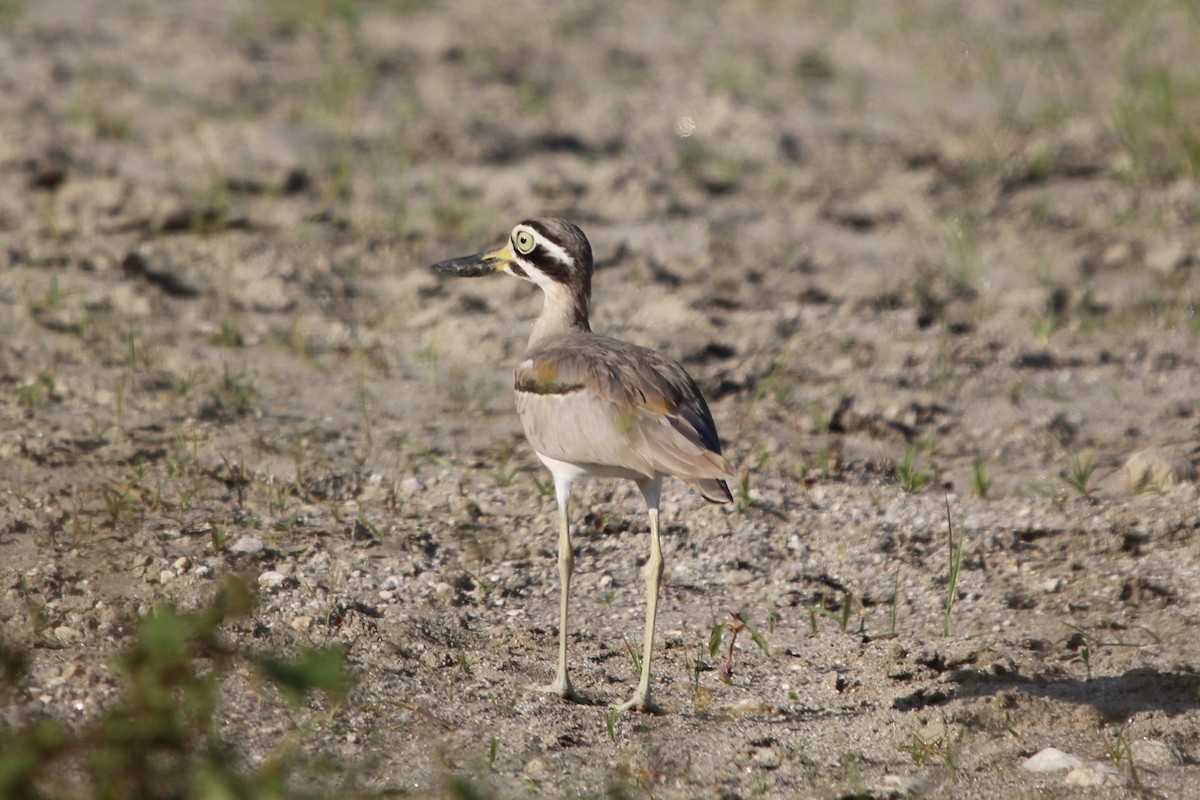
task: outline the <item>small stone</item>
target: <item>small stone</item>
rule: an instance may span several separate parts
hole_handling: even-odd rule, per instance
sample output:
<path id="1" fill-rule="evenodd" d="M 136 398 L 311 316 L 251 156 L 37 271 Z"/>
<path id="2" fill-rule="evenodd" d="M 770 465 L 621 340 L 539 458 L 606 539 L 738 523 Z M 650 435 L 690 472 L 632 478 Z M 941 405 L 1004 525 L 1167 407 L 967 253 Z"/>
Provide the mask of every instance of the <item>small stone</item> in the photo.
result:
<path id="1" fill-rule="evenodd" d="M 290 620 L 290 626 L 297 631 L 306 631 L 311 627 L 313 620 L 312 616 L 304 615 L 299 615 Z"/>
<path id="2" fill-rule="evenodd" d="M 262 313 L 278 313 L 288 311 L 295 305 L 295 300 L 287 294 L 287 285 L 281 277 L 267 276 L 248 280 L 238 286 L 233 296 L 240 307 L 249 308 Z"/>
<path id="3" fill-rule="evenodd" d="M 548 765 L 543 759 L 536 757 L 529 760 L 524 766 L 523 773 L 530 778 L 538 778 L 546 775 L 548 771 Z"/>
<path id="4" fill-rule="evenodd" d="M 386 499 L 390 488 L 383 483 L 383 476 L 378 473 L 371 473 L 365 482 L 359 494 L 358 499 L 360 503 L 378 502 Z"/>
<path id="5" fill-rule="evenodd" d="M 401 480 L 399 484 L 400 491 L 403 495 L 410 496 L 418 493 L 424 490 L 425 486 L 416 476 L 408 476 Z"/>
<path id="6" fill-rule="evenodd" d="M 747 698 L 719 709 L 728 717 L 733 718 L 773 714 L 776 710 L 775 707 L 763 701 L 751 698 Z"/>
<path id="7" fill-rule="evenodd" d="M 454 589 L 452 585 L 446 582 L 439 582 L 434 585 L 433 590 L 438 598 L 444 600 L 450 599 L 454 594 Z"/>
<path id="8" fill-rule="evenodd" d="M 1088 765 L 1072 769 L 1068 773 L 1065 779 L 1065 784 L 1086 787 L 1095 787 L 1104 785 L 1109 779 L 1116 774 L 1114 769 L 1109 765 L 1097 762 L 1093 762 Z"/>
<path id="9" fill-rule="evenodd" d="M 159 583 L 165 584 L 173 580 L 177 577 L 175 571 L 168 569 L 164 569 L 159 572 Z"/>
<path id="10" fill-rule="evenodd" d="M 1169 275 L 1178 268 L 1187 263 L 1187 249 L 1182 241 L 1167 241 L 1159 244 L 1146 253 L 1145 264 L 1148 268 L 1162 275 Z"/>
<path id="11" fill-rule="evenodd" d="M 782 761 L 780 756 L 774 747 L 765 747 L 756 750 L 752 757 L 752 762 L 754 766 L 760 769 L 771 770 L 777 770 L 781 765 Z"/>
<path id="12" fill-rule="evenodd" d="M 189 570 L 191 566 L 191 561 L 189 557 L 185 556 L 181 556 L 173 562 L 172 566 L 176 573 L 181 575 Z"/>
<path id="13" fill-rule="evenodd" d="M 1021 767 L 1028 771 L 1038 773 L 1077 769 L 1083 766 L 1082 759 L 1053 747 L 1047 747 L 1022 762 Z"/>
<path id="14" fill-rule="evenodd" d="M 283 573 L 274 570 L 270 570 L 261 574 L 258 579 L 259 586 L 266 589 L 277 589 L 283 586 L 288 579 Z"/>
<path id="15" fill-rule="evenodd" d="M 194 575 L 199 578 L 210 578 L 213 574 L 213 569 L 207 565 L 198 565 L 193 571 Z"/>
<path id="16" fill-rule="evenodd" d="M 55 637 L 62 642 L 72 642 L 77 641 L 82 638 L 80 633 L 76 630 L 67 626 L 60 626 L 55 628 L 53 632 Z"/>
<path id="17" fill-rule="evenodd" d="M 911 797 L 923 794 L 929 787 L 929 782 L 918 777 L 889 774 L 884 777 L 871 794 L 882 797 Z"/>
<path id="18" fill-rule="evenodd" d="M 1140 767 L 1149 767 L 1160 768 L 1177 766 L 1183 764 L 1183 759 L 1179 753 L 1167 743 L 1159 740 L 1142 739 L 1130 742 L 1130 751 L 1133 763 Z"/>
<path id="19" fill-rule="evenodd" d="M 1042 587 L 1043 591 L 1048 594 L 1055 594 L 1061 591 L 1063 587 L 1063 582 L 1061 578 L 1049 578 L 1043 582 Z"/>
<path id="20" fill-rule="evenodd" d="M 246 554 L 255 554 L 265 550 L 265 545 L 262 539 L 256 536 L 250 535 L 244 535 L 228 547 L 231 552 Z"/>
<path id="21" fill-rule="evenodd" d="M 1128 492 L 1134 493 L 1151 489 L 1160 489 L 1196 479 L 1196 467 L 1185 453 L 1167 448 L 1150 448 L 1136 452 L 1128 457 L 1121 469 L 1124 486 Z"/>

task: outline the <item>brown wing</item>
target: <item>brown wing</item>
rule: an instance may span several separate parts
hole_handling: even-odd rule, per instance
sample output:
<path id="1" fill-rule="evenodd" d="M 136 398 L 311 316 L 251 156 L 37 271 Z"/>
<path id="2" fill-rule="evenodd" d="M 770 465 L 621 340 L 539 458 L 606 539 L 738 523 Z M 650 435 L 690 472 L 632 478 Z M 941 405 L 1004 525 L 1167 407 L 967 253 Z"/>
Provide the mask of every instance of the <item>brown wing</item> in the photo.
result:
<path id="1" fill-rule="evenodd" d="M 518 411 L 531 444 L 539 453 L 564 461 L 625 469 L 644 475 L 672 475 L 685 481 L 712 502 L 728 502 L 731 498 L 725 480 L 732 478 L 732 468 L 721 454 L 720 443 L 710 411 L 694 381 L 679 364 L 651 350 L 619 340 L 592 334 L 571 334 L 555 344 L 528 352 L 515 374 Z"/>

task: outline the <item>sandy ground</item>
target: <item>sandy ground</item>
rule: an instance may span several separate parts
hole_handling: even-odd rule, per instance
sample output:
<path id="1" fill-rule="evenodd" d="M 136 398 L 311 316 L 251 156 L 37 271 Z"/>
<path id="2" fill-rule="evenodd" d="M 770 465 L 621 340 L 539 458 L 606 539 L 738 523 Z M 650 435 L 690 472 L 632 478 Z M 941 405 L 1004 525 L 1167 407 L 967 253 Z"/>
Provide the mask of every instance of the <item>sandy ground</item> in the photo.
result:
<path id="1" fill-rule="evenodd" d="M 311 643 L 345 642 L 361 686 L 340 709 L 307 722 L 309 747 L 344 764 L 344 792 L 436 797 L 457 777 L 482 796 L 824 797 L 1200 797 L 1200 495 L 1195 478 L 1200 428 L 1200 91 L 1193 4 L 1100 2 L 719 3 L 217 2 L 203 4 L 45 1 L 0 3 L 0 618 L 7 647 L 31 648 L 31 669 L 6 712 L 7 725 L 40 713 L 86 721 L 121 689 L 111 661 L 155 602 L 203 603 L 226 572 L 263 580 L 259 609 L 230 639 L 285 653 Z M 512 410 L 511 376 L 541 298 L 512 278 L 444 283 L 427 265 L 498 244 L 517 220 L 552 213 L 580 223 L 597 251 L 593 326 L 673 355 L 698 379 L 741 476 L 737 504 L 715 508 L 672 481 L 665 497 L 666 557 L 654 685 L 662 715 L 606 714 L 632 690 L 642 621 L 646 521 L 634 486 L 600 481 L 577 492 L 571 669 L 593 705 L 572 705 L 522 688 L 551 678 L 558 629 L 553 499 Z M 250 679 L 227 685 L 222 719 L 251 762 L 268 757 L 296 724 Z M 709 638 L 739 612 L 765 644 L 741 633 L 726 682 Z M 1048 746 L 1078 759 L 1041 773 L 1022 765 Z M 949 614 L 951 532 L 964 549 Z"/>

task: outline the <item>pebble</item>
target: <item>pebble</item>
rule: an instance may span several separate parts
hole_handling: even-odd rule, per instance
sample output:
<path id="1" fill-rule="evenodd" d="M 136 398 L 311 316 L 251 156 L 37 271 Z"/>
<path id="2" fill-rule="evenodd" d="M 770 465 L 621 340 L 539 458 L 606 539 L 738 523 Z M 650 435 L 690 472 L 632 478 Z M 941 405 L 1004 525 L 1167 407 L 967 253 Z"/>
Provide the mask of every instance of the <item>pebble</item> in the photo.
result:
<path id="1" fill-rule="evenodd" d="M 1047 747 L 1022 762 L 1021 767 L 1028 771 L 1038 773 L 1077 769 L 1083 767 L 1082 759 L 1053 747 Z"/>
<path id="2" fill-rule="evenodd" d="M 774 747 L 765 747 L 755 751 L 751 759 L 753 764 L 756 768 L 768 770 L 777 770 L 781 765 L 782 761 L 780 756 Z"/>
<path id="3" fill-rule="evenodd" d="M 80 633 L 76 630 L 67 626 L 60 626 L 55 628 L 53 632 L 55 637 L 62 642 L 72 642 L 77 641 L 82 638 Z"/>
<path id="4" fill-rule="evenodd" d="M 873 790 L 872 795 L 884 797 L 911 797 L 923 794 L 930 786 L 929 782 L 918 777 L 889 774 L 884 776 L 880 782 Z"/>
<path id="5" fill-rule="evenodd" d="M 1166 448 L 1149 448 L 1134 453 L 1127 458 L 1121 469 L 1121 474 L 1126 492 L 1135 493 L 1150 488 L 1159 489 L 1191 481 L 1196 479 L 1196 468 L 1186 453 Z"/>
<path id="6" fill-rule="evenodd" d="M 250 535 L 244 535 L 228 547 L 231 552 L 246 554 L 253 554 L 261 552 L 265 549 L 265 545 L 262 539 L 256 536 Z"/>
<path id="7" fill-rule="evenodd" d="M 170 569 L 164 569 L 159 572 L 159 582 L 163 584 L 167 583 L 175 579 L 177 576 L 174 570 Z"/>
<path id="8" fill-rule="evenodd" d="M 1063 579 L 1055 577 L 1045 580 L 1042 585 L 1043 591 L 1048 594 L 1055 594 L 1061 591 L 1063 587 Z"/>
<path id="9" fill-rule="evenodd" d="M 200 565 L 195 568 L 193 572 L 194 575 L 199 578 L 210 578 L 213 574 L 213 569 L 207 565 Z"/>
<path id="10" fill-rule="evenodd" d="M 1111 766 L 1098 762 L 1092 762 L 1085 766 L 1070 770 L 1065 779 L 1065 784 L 1086 787 L 1096 787 L 1105 784 L 1111 777 L 1115 777 L 1116 771 Z"/>
<path id="11" fill-rule="evenodd" d="M 1183 760 L 1179 753 L 1167 743 L 1159 740 L 1142 739 L 1130 742 L 1130 750 L 1133 763 L 1139 766 L 1161 768 L 1181 765 Z"/>
<path id="12" fill-rule="evenodd" d="M 188 571 L 191 566 L 191 561 L 189 557 L 185 556 L 181 556 L 174 561 L 172 565 L 177 574 L 182 574 Z"/>
<path id="13" fill-rule="evenodd" d="M 1166 241 L 1150 249 L 1145 255 L 1144 262 L 1149 269 L 1164 275 L 1168 275 L 1187 262 L 1188 253 L 1185 244 L 1180 241 Z"/>
<path id="14" fill-rule="evenodd" d="M 304 615 L 299 615 L 290 620 L 290 626 L 297 631 L 303 631 L 307 630 L 311 627 L 313 620 L 312 616 Z"/>
<path id="15" fill-rule="evenodd" d="M 261 574 L 258 579 L 258 584 L 262 587 L 268 589 L 276 589 L 282 587 L 287 580 L 287 576 L 280 572 L 274 570 L 270 570 Z"/>

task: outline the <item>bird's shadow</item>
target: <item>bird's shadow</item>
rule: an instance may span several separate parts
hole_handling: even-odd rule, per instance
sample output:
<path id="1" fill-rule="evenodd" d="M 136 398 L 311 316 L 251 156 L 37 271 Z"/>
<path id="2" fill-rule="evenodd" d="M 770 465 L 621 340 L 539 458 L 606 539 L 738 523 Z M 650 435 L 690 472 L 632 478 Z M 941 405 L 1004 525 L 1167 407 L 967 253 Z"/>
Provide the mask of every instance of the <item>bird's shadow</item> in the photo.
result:
<path id="1" fill-rule="evenodd" d="M 912 708 L 943 703 L 953 699 L 992 696 L 1011 690 L 1064 703 L 1090 706 L 1106 719 L 1123 720 L 1142 712 L 1159 711 L 1173 717 L 1200 708 L 1200 673 L 1187 668 L 1176 671 L 1164 671 L 1154 668 L 1138 667 L 1119 675 L 1098 676 L 1087 679 L 1010 675 L 979 675 L 963 682 L 957 691 L 943 693 L 940 697 L 931 695 L 926 703 L 914 702 L 906 707 Z"/>

